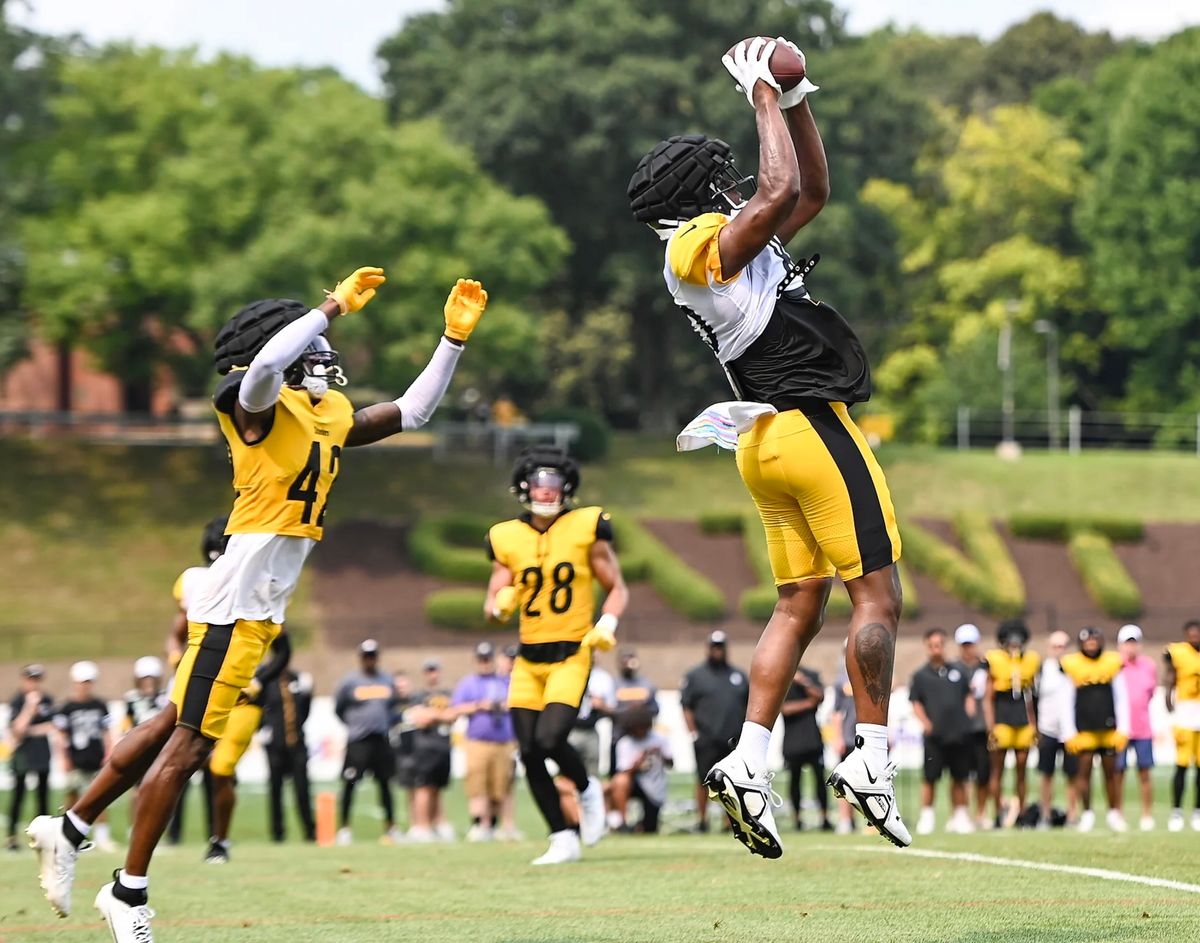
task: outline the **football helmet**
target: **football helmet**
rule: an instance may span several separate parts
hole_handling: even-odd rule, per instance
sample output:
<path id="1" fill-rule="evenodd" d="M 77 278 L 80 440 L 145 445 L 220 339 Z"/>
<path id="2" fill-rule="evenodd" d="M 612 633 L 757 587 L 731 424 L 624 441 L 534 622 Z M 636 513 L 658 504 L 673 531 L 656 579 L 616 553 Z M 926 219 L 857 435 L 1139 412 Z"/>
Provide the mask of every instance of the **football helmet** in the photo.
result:
<path id="1" fill-rule="evenodd" d="M 207 523 L 204 529 L 202 539 L 202 555 L 206 564 L 211 563 L 224 553 L 230 537 L 225 533 L 228 522 L 228 516 L 215 517 Z"/>
<path id="2" fill-rule="evenodd" d="M 1078 634 L 1078 642 L 1080 650 L 1085 654 L 1089 654 L 1085 649 L 1085 645 L 1089 642 L 1095 640 L 1098 644 L 1094 657 L 1098 656 L 1103 650 L 1105 642 L 1104 633 L 1098 628 L 1089 626 L 1081 629 Z"/>
<path id="3" fill-rule="evenodd" d="M 261 299 L 243 307 L 219 331 L 214 343 L 214 359 L 218 373 L 224 375 L 237 368 L 246 368 L 271 338 L 283 327 L 307 313 L 311 309 L 302 302 L 290 299 Z M 290 386 L 303 388 L 318 399 L 328 391 L 330 383 L 343 387 L 347 382 L 337 353 L 323 335 L 315 338 L 297 361 L 289 366 L 284 374 L 284 381 Z"/>
<path id="4" fill-rule="evenodd" d="M 739 210 L 755 192 L 755 178 L 740 175 L 734 163 L 731 147 L 723 141 L 702 135 L 672 136 L 658 144 L 640 160 L 627 188 L 627 194 L 634 217 L 639 221 L 647 224 L 664 238 L 685 221 L 707 212 Z"/>
<path id="5" fill-rule="evenodd" d="M 563 448 L 544 444 L 528 447 L 518 458 L 513 471 L 511 490 L 522 504 L 527 506 L 534 515 L 545 517 L 553 517 L 560 513 L 577 490 L 580 479 L 579 466 Z M 555 488 L 557 495 L 554 501 L 534 501 L 532 497 L 533 488 Z"/>
<path id="6" fill-rule="evenodd" d="M 1023 650 L 1030 640 L 1030 632 L 1023 619 L 1015 618 L 1003 621 L 998 628 L 997 635 L 999 645 L 1003 648 L 1008 648 L 1015 644 Z"/>

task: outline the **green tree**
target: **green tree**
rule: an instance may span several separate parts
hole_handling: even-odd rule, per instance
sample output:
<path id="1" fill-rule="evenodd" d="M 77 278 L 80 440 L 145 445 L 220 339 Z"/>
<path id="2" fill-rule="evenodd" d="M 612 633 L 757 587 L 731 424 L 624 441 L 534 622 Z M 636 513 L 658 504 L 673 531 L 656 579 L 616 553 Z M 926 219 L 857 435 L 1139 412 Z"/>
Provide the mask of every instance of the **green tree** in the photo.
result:
<path id="1" fill-rule="evenodd" d="M 46 170 L 52 201 L 48 212 L 25 219 L 23 231 L 28 251 L 27 305 L 49 337 L 83 344 L 126 382 L 126 408 L 145 407 L 150 378 L 161 363 L 175 366 L 193 393 L 209 383 L 208 339 L 234 310 L 251 298 L 277 294 L 311 299 L 356 264 L 379 264 L 388 268 L 389 284 L 369 311 L 338 326 L 338 341 L 361 379 L 391 388 L 418 372 L 441 326 L 440 310 L 453 279 L 467 274 L 484 280 L 495 300 L 466 374 L 485 381 L 499 374 L 538 375 L 525 346 L 536 334 L 537 297 L 557 276 L 569 244 L 534 198 L 512 196 L 488 178 L 466 151 L 448 142 L 434 121 L 388 126 L 382 104 L 328 71 L 265 70 L 234 56 L 203 63 L 192 54 L 116 47 L 65 63 L 62 90 L 51 102 L 57 125 Z"/>

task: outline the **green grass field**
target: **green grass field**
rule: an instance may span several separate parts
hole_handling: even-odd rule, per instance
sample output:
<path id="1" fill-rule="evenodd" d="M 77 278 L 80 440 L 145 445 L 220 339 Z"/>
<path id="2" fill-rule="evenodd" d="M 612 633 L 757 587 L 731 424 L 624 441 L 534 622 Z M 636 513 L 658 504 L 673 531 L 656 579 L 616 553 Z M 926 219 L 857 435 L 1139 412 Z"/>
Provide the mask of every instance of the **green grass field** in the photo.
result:
<path id="1" fill-rule="evenodd" d="M 1200 844 L 1195 833 L 1167 834 L 1161 808 L 1158 832 L 1114 836 L 1101 827 L 1091 834 L 1015 832 L 921 838 L 910 852 L 895 851 L 876 837 L 785 833 L 786 855 L 774 863 L 751 857 L 726 835 L 609 836 L 579 864 L 542 870 L 527 864 L 544 847 L 532 803 L 522 796 L 521 823 L 530 840 L 513 844 L 382 847 L 374 842 L 373 790 L 368 783 L 360 799 L 356 830 L 361 843 L 349 848 L 280 847 L 263 841 L 263 797 L 256 791 L 240 800 L 233 861 L 225 867 L 202 865 L 199 840 L 161 852 L 155 863 L 152 891 L 158 941 L 208 943 L 245 940 L 266 943 L 417 941 L 424 943 L 729 943 L 799 940 L 835 943 L 894 941 L 1093 943 L 1100 941 L 1176 941 L 1193 936 L 1200 917 L 1200 893 L 1012 865 L 923 857 L 927 853 L 971 854 L 1057 866 L 1093 868 L 1192 884 L 1200 873 Z M 37 887 L 32 854 L 0 855 L 0 941 L 105 940 L 108 936 L 89 905 L 94 891 L 121 862 L 118 856 L 91 852 L 81 858 L 75 912 L 67 921 L 53 918 Z M 461 823 L 461 790 L 451 789 L 452 816 Z M 900 791 L 904 802 L 916 787 L 909 776 Z M 674 790 L 685 794 L 688 784 L 678 778 Z M 124 829 L 120 808 L 113 824 Z"/>

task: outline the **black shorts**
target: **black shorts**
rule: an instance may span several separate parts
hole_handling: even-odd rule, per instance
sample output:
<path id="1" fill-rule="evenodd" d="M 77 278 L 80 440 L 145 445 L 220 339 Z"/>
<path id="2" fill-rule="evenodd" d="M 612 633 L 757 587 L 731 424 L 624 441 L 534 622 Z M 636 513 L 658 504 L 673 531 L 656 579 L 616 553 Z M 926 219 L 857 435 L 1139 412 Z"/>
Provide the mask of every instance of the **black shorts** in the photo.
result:
<path id="1" fill-rule="evenodd" d="M 1067 752 L 1063 743 L 1047 735 L 1039 733 L 1037 742 L 1038 748 L 1038 760 L 1037 767 L 1040 773 L 1046 776 L 1054 775 L 1058 755 L 1062 754 L 1062 770 L 1067 779 L 1073 779 L 1078 771 L 1078 757 L 1074 754 Z"/>
<path id="2" fill-rule="evenodd" d="M 451 755 L 449 751 L 435 750 L 419 750 L 412 755 L 411 776 L 411 786 L 415 788 L 429 787 L 443 789 L 448 786 L 451 774 Z"/>
<path id="3" fill-rule="evenodd" d="M 951 779 L 955 782 L 964 782 L 970 777 L 972 766 L 972 744 L 968 741 L 964 740 L 947 743 L 932 737 L 926 737 L 924 741 L 924 777 L 926 783 L 936 783 L 941 777 L 944 770 L 949 769 Z"/>
<path id="4" fill-rule="evenodd" d="M 981 785 L 989 782 L 991 773 L 991 758 L 988 746 L 988 736 L 986 731 L 976 731 L 969 734 L 964 744 L 970 755 L 970 778 Z"/>
<path id="5" fill-rule="evenodd" d="M 346 750 L 342 772 L 343 779 L 350 782 L 358 782 L 368 772 L 378 780 L 385 781 L 391 778 L 394 772 L 393 752 L 386 736 L 381 733 L 348 743 Z"/>
<path id="6" fill-rule="evenodd" d="M 697 782 L 702 783 L 710 769 L 730 752 L 730 748 L 727 742 L 704 740 L 696 740 L 693 745 L 695 754 Z"/>

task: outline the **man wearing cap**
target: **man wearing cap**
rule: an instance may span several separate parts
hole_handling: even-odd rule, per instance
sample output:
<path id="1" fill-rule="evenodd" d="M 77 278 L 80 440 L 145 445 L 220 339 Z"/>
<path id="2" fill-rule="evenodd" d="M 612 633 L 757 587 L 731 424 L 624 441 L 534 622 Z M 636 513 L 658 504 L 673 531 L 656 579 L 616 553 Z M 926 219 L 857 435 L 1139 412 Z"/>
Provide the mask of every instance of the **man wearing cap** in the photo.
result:
<path id="1" fill-rule="evenodd" d="M 54 712 L 53 699 L 43 690 L 44 668 L 37 663 L 23 667 L 21 674 L 21 690 L 10 703 L 9 735 L 12 751 L 10 762 L 13 778 L 13 786 L 10 795 L 7 844 L 10 849 L 17 850 L 16 827 L 22 820 L 22 808 L 30 774 L 36 778 L 35 791 L 38 815 L 47 815 L 49 810 L 49 777 L 51 756 L 48 736 L 53 729 Z"/>
<path id="2" fill-rule="evenodd" d="M 96 696 L 94 686 L 100 671 L 93 661 L 78 661 L 71 666 L 70 675 L 73 685 L 72 698 L 58 707 L 53 721 L 57 731 L 62 765 L 67 774 L 66 806 L 71 808 L 100 771 L 112 745 L 112 720 L 106 702 Z M 114 850 L 105 811 L 96 819 L 92 835 L 96 846 L 106 852 Z"/>
<path id="3" fill-rule="evenodd" d="M 347 743 L 342 775 L 342 790 L 340 810 L 340 826 L 337 836 L 338 844 L 347 845 L 352 842 L 351 811 L 354 790 L 366 772 L 370 772 L 378 786 L 384 821 L 382 842 L 394 842 L 400 838 L 396 828 L 390 782 L 394 769 L 393 756 L 388 737 L 397 696 L 396 688 L 391 677 L 378 669 L 379 645 L 374 639 L 366 639 L 359 647 L 359 670 L 348 675 L 340 682 L 335 695 L 335 714 L 347 727 Z"/>
<path id="4" fill-rule="evenodd" d="M 1150 705 L 1157 687 L 1157 667 L 1153 659 L 1141 653 L 1142 631 L 1137 625 L 1128 624 L 1118 631 L 1118 643 L 1122 660 L 1121 676 L 1128 701 L 1129 719 L 1129 742 L 1126 749 L 1118 752 L 1116 760 L 1119 793 L 1124 794 L 1124 777 L 1129 749 L 1132 748 L 1137 763 L 1142 811 L 1139 827 L 1143 831 L 1154 830 L 1155 824 L 1152 809 L 1153 804 L 1151 773 L 1154 763 Z"/>
<path id="5" fill-rule="evenodd" d="M 466 746 L 466 776 L 465 783 L 471 826 L 467 834 L 468 841 L 486 841 L 492 838 L 498 823 L 502 805 L 512 786 L 515 738 L 507 706 L 509 680 L 497 673 L 494 646 L 485 640 L 477 645 L 475 651 L 476 671 L 460 680 L 453 694 L 452 705 L 458 715 L 467 717 Z"/>
<path id="6" fill-rule="evenodd" d="M 454 829 L 447 819 L 442 801 L 442 794 L 449 784 L 451 772 L 451 727 L 458 713 L 451 705 L 452 693 L 441 684 L 441 661 L 430 657 L 422 665 L 423 687 L 415 691 L 405 715 L 408 722 L 413 725 L 412 818 L 408 835 L 409 840 L 423 842 L 438 840 L 453 841 L 455 837 Z"/>
<path id="7" fill-rule="evenodd" d="M 1038 828 L 1049 828 L 1052 823 L 1052 802 L 1055 769 L 1060 756 L 1067 803 L 1066 821 L 1074 823 L 1076 819 L 1078 798 L 1075 782 L 1078 770 L 1078 756 L 1065 749 L 1065 730 L 1074 701 L 1073 684 L 1060 665 L 1069 643 L 1069 635 L 1064 631 L 1058 630 L 1050 634 L 1047 641 L 1047 651 L 1039 669 L 1035 685 L 1038 738 L 1038 769 L 1041 776 L 1041 789 Z"/>
<path id="8" fill-rule="evenodd" d="M 269 793 L 270 830 L 273 842 L 282 842 L 285 838 L 285 820 L 283 808 L 284 781 L 290 777 L 293 785 L 296 807 L 306 841 L 315 841 L 316 830 L 308 772 L 309 755 L 303 729 L 310 713 L 313 696 L 313 678 L 307 673 L 300 673 L 288 667 L 273 681 L 263 688 L 262 701 L 263 712 L 260 735 L 268 765 L 270 786 Z"/>
<path id="9" fill-rule="evenodd" d="M 960 625 L 955 631 L 954 639 L 958 649 L 958 665 L 969 681 L 972 702 L 967 705 L 968 729 L 965 746 L 969 756 L 970 776 L 975 782 L 975 796 L 974 817 L 977 825 L 982 828 L 990 826 L 992 821 L 987 814 L 987 806 L 990 790 L 991 759 L 988 747 L 988 737 L 983 705 L 987 683 L 987 669 L 979 649 L 982 634 L 976 625 L 968 623 Z"/>
<path id="10" fill-rule="evenodd" d="M 745 673 L 729 664 L 727 654 L 727 635 L 718 629 L 710 634 L 706 659 L 687 673 L 682 681 L 680 699 L 686 725 L 692 737 L 695 753 L 697 782 L 696 796 L 698 814 L 697 831 L 707 831 L 708 793 L 704 781 L 710 769 L 729 753 L 729 740 L 739 737 L 750 691 Z"/>

